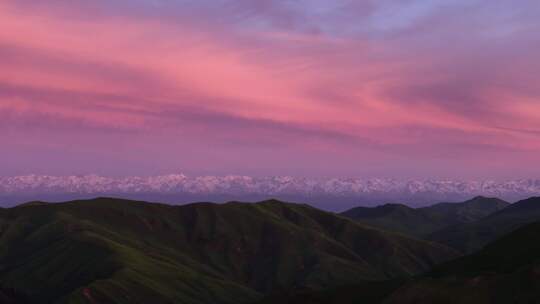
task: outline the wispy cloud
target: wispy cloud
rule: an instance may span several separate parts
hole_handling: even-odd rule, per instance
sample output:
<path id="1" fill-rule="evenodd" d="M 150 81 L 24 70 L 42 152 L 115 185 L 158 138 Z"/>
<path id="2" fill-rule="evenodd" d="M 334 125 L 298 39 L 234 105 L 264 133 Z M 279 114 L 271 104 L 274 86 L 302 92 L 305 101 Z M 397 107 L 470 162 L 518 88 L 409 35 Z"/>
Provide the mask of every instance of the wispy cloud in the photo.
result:
<path id="1" fill-rule="evenodd" d="M 80 149 L 98 143 L 100 138 L 122 145 L 132 161 L 124 162 L 121 155 L 103 148 L 98 154 L 118 163 L 109 172 L 117 173 L 136 162 L 165 169 L 172 164 L 192 170 L 216 170 L 265 174 L 273 166 L 289 173 L 321 174 L 331 167 L 334 173 L 357 171 L 381 175 L 498 175 L 531 174 L 528 162 L 540 160 L 540 77 L 540 40 L 536 32 L 540 24 L 533 12 L 540 8 L 536 1 L 423 1 L 231 1 L 61 1 L 22 1 L 3 1 L 0 5 L 0 130 L 5 135 L 1 163 L 16 158 L 21 149 L 38 148 L 54 141 L 54 153 L 71 154 L 73 134 L 81 134 Z M 19 156 L 19 162 L 38 163 L 46 159 L 39 156 Z M 50 170 L 78 167 L 76 162 L 50 164 Z M 161 151 L 161 160 L 148 160 L 150 152 Z M 500 161 L 495 173 L 489 165 Z M 97 155 L 89 164 L 99 163 Z"/>

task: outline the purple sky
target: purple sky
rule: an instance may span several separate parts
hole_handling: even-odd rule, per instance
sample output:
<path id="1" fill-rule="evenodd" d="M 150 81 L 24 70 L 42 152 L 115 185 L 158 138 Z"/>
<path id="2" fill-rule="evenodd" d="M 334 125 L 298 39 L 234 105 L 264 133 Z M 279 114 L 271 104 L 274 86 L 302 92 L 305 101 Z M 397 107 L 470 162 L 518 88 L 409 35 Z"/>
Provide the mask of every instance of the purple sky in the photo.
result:
<path id="1" fill-rule="evenodd" d="M 153 175 L 162 173 L 333 176 L 416 178 L 506 178 L 539 177 L 540 148 L 540 2 L 485 0 L 452 1 L 418 0 L 337 1 L 204 0 L 190 1 L 168 0 L 49 0 L 4 0 L 0 6 L 0 175 L 51 174 Z"/>

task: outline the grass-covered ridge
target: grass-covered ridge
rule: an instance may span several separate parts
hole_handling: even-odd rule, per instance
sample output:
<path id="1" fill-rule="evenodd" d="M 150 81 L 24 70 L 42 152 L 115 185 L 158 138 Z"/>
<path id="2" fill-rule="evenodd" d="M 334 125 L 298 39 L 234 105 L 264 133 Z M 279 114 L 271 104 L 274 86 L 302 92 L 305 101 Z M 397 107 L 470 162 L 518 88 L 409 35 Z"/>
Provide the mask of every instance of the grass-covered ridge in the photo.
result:
<path id="1" fill-rule="evenodd" d="M 299 288 L 317 289 L 347 284 L 365 280 L 379 280 L 415 274 L 425 271 L 435 264 L 453 257 L 457 254 L 447 247 L 369 228 L 342 217 L 307 206 L 273 201 L 267 201 L 255 204 L 233 202 L 221 205 L 202 203 L 180 206 L 173 206 L 107 198 L 52 204 L 33 203 L 13 208 L 0 210 L 0 286 L 25 293 L 31 301 L 41 303 L 247 303 L 260 299 L 265 294 L 284 292 Z"/>
<path id="2" fill-rule="evenodd" d="M 428 238 L 433 234 L 449 227 L 461 226 L 466 224 L 475 222 L 492 214 L 504 209 L 511 204 L 497 198 L 491 198 L 479 196 L 467 201 L 458 203 L 439 203 L 427 207 L 417 208 L 413 208 L 400 204 L 388 204 L 375 207 L 359 207 L 353 208 L 342 213 L 342 215 L 362 223 L 380 228 L 385 230 L 397 232 L 420 238 Z"/>
<path id="3" fill-rule="evenodd" d="M 509 233 L 522 226 L 529 223 L 535 222 L 540 220 L 540 197 L 532 197 L 512 204 L 507 207 L 479 220 L 472 222 L 459 225 L 453 225 L 430 234 L 427 239 L 440 243 L 445 244 L 462 252 L 467 253 L 472 253 L 477 251 L 490 242 Z"/>
<path id="4" fill-rule="evenodd" d="M 540 234 L 540 223 L 536 222 L 531 224 L 525 225 L 487 245 L 480 251 L 437 266 L 429 273 L 402 286 L 382 303 L 389 304 L 427 304 L 431 303 L 452 304 L 457 303 L 470 304 L 540 303 L 540 245 L 538 241 Z"/>

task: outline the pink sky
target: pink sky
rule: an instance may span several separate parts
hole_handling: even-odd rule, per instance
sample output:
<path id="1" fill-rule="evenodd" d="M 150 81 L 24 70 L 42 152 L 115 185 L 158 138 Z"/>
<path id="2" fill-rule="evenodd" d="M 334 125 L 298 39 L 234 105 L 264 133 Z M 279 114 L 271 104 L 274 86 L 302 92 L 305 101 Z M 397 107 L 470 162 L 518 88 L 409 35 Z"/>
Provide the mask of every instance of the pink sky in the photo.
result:
<path id="1" fill-rule="evenodd" d="M 385 177 L 498 178 L 538 177 L 540 158 L 540 25 L 537 16 L 540 6 L 537 1 L 451 1 L 429 0 L 338 1 L 156 0 L 113 1 L 53 0 L 49 1 L 9 0 L 0 3 L 0 175 L 30 174 L 65 174 L 144 175 L 169 173 Z"/>

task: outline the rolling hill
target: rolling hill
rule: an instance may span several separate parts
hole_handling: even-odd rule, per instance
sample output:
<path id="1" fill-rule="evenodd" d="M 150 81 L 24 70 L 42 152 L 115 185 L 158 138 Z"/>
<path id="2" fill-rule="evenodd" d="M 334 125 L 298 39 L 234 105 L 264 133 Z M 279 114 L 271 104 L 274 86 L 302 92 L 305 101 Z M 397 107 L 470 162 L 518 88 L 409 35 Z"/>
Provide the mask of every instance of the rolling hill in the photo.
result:
<path id="1" fill-rule="evenodd" d="M 430 232 L 438 229 L 442 225 L 436 221 L 417 209 L 412 208 L 401 204 L 387 204 L 375 207 L 358 207 L 345 211 L 341 215 L 352 219 L 360 223 L 386 230 L 413 236 L 421 237 Z"/>
<path id="2" fill-rule="evenodd" d="M 474 222 L 506 207 L 510 204 L 497 198 L 476 197 L 472 199 L 461 203 L 440 203 L 428 207 L 418 208 L 413 208 L 399 204 L 388 204 L 376 207 L 357 207 L 341 213 L 341 215 L 362 223 L 383 229 L 422 238 L 446 227 Z"/>
<path id="3" fill-rule="evenodd" d="M 430 274 L 406 284 L 398 289 L 382 303 L 387 304 L 426 304 L 430 303 L 453 304 L 475 304 L 536 303 L 540 303 L 540 223 L 536 222 L 524 226 L 507 235 L 489 244 L 480 251 L 474 254 L 462 257 L 436 267 Z"/>
<path id="4" fill-rule="evenodd" d="M 503 209 L 477 221 L 463 224 L 450 226 L 434 233 L 427 237 L 428 239 L 445 244 L 466 253 L 471 253 L 480 249 L 488 243 L 526 224 L 540 220 L 540 197 L 533 197 L 528 199 L 517 202 Z"/>
<path id="5" fill-rule="evenodd" d="M 304 205 L 290 204 L 272 200 L 254 204 L 232 202 L 221 205 L 206 203 L 174 206 L 108 198 L 51 204 L 35 202 L 8 209 L 0 209 L 0 286 L 24 295 L 33 303 L 249 303 L 261 299 L 263 295 L 275 294 L 297 289 L 315 290 L 370 280 L 382 280 L 421 273 L 438 263 L 457 256 L 456 252 L 444 246 L 370 228 L 339 216 Z"/>

